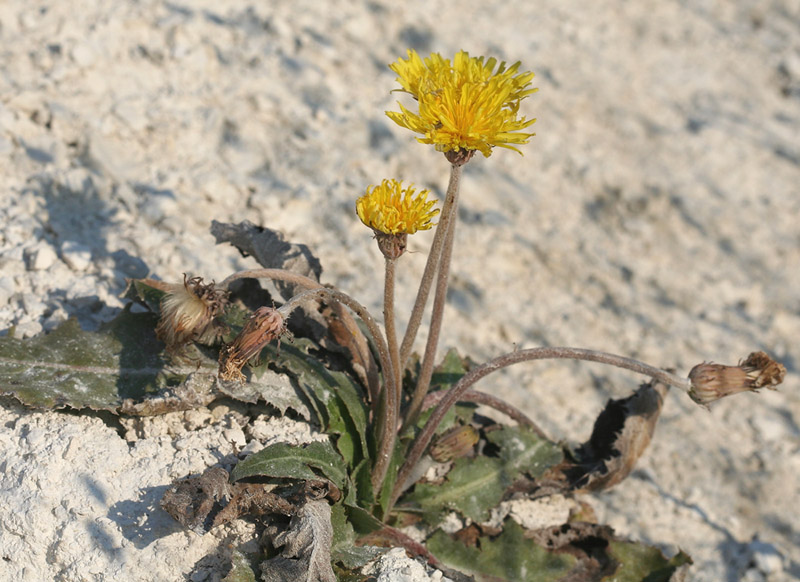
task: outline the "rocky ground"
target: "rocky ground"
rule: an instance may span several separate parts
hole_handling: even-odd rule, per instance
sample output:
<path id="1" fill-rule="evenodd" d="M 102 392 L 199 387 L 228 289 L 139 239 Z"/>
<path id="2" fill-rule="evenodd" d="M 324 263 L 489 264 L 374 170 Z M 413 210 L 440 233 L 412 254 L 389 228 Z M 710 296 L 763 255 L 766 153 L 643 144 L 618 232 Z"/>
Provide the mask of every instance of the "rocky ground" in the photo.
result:
<path id="1" fill-rule="evenodd" d="M 523 103 L 524 114 L 538 119 L 524 157 L 503 150 L 466 167 L 456 254 L 442 347 L 454 346 L 479 361 L 513 349 L 545 344 L 600 348 L 685 372 L 704 359 L 733 364 L 753 350 L 765 350 L 784 363 L 789 373 L 781 391 L 742 395 L 701 410 L 682 394 L 670 393 L 652 446 L 631 479 L 591 501 L 600 518 L 627 536 L 694 556 L 693 581 L 776 581 L 800 579 L 800 405 L 797 347 L 800 325 L 800 5 L 796 0 L 705 2 L 699 0 L 602 3 L 581 1 L 509 2 L 249 2 L 245 1 L 135 2 L 5 0 L 0 9 L 0 328 L 25 338 L 48 331 L 72 315 L 90 329 L 119 311 L 126 278 L 150 276 L 177 281 L 185 273 L 217 279 L 254 263 L 227 246 L 216 246 L 208 231 L 210 220 L 262 223 L 312 247 L 324 266 L 323 278 L 380 314 L 382 259 L 354 212 L 354 199 L 386 176 L 413 182 L 441 197 L 447 181 L 447 162 L 383 115 L 400 98 L 388 65 L 411 48 L 451 55 L 460 49 L 516 62 L 535 72 L 539 91 Z M 33 412 L 4 399 L 0 435 L 0 578 L 11 580 L 214 580 L 219 572 L 211 549 L 243 532 L 244 524 L 202 538 L 182 530 L 156 507 L 171 480 L 198 472 L 229 455 L 230 443 L 310 428 L 263 417 L 263 433 L 238 426 L 241 411 L 226 406 L 117 429 L 103 417 L 59 412 Z M 609 397 L 626 397 L 640 379 L 595 365 L 558 362 L 523 365 L 487 379 L 480 385 L 520 406 L 555 437 L 578 441 L 588 438 L 595 415 Z M 409 309 L 431 236 L 415 234 L 399 269 L 398 310 Z M 391 556 L 394 576 L 404 572 Z"/>

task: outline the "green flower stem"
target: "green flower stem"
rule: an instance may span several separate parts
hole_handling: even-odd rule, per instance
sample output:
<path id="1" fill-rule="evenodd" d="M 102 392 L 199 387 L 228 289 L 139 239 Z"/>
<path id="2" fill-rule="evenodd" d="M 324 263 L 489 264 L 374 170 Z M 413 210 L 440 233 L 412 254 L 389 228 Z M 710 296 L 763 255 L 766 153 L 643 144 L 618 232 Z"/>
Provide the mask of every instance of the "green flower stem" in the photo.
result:
<path id="1" fill-rule="evenodd" d="M 520 425 L 526 426 L 542 438 L 547 439 L 547 436 L 536 423 L 521 411 L 509 403 L 493 395 L 475 390 L 470 389 L 464 392 L 459 399 L 460 402 L 471 402 L 491 407 L 506 415 Z M 427 410 L 435 406 L 445 397 L 448 392 L 445 389 L 427 394 L 423 402 L 422 411 Z"/>
<path id="2" fill-rule="evenodd" d="M 498 357 L 468 372 L 444 395 L 421 432 L 416 439 L 398 474 L 395 487 L 386 511 L 387 515 L 402 492 L 400 485 L 407 479 L 431 442 L 437 428 L 448 411 L 474 383 L 491 373 L 505 367 L 525 361 L 545 359 L 572 359 L 598 362 L 630 370 L 650 377 L 688 392 L 691 388 L 688 378 L 683 378 L 666 371 L 630 358 L 593 350 L 564 347 L 539 347 L 510 353 Z"/>
<path id="3" fill-rule="evenodd" d="M 304 301 L 319 298 L 327 298 L 340 302 L 354 311 L 366 325 L 377 347 L 384 376 L 385 388 L 382 392 L 383 405 L 379 406 L 380 416 L 378 423 L 378 452 L 372 474 L 372 483 L 374 491 L 380 491 L 387 472 L 392 452 L 396 441 L 399 412 L 398 394 L 395 383 L 396 374 L 392 362 L 388 346 L 380 329 L 372 316 L 365 307 L 349 296 L 341 292 L 326 288 L 318 288 L 303 292 L 293 297 L 277 310 L 286 318 Z"/>
<path id="4" fill-rule="evenodd" d="M 394 300 L 395 280 L 396 260 L 386 256 L 385 263 L 384 309 L 384 324 L 389 353 L 395 374 L 394 380 L 396 389 L 396 401 L 400 404 L 402 387 L 401 381 L 402 373 L 399 360 L 400 359 L 394 313 Z M 398 406 L 398 417 L 394 419 L 393 426 L 397 426 L 399 415 L 399 404 Z"/>
<path id="5" fill-rule="evenodd" d="M 447 217 L 439 263 L 431 322 L 424 355 L 416 387 L 409 408 L 405 415 L 404 426 L 408 427 L 415 423 L 430 385 L 443 318 L 455 232 L 457 221 L 458 200 L 461 170 L 462 166 L 458 166 L 454 164 L 451 168 L 451 175 L 445 202 L 445 208 L 439 230 Z M 424 291 L 426 301 L 431 283 L 427 283 L 428 288 Z M 404 366 L 403 352 L 401 348 L 401 362 Z M 406 336 L 411 329 L 411 321 Z M 425 283 L 424 278 L 419 292 Z"/>
<path id="6" fill-rule="evenodd" d="M 459 188 L 462 166 L 451 165 L 450 179 L 439 221 L 412 312 L 400 349 L 400 359 L 401 369 L 404 369 L 410 355 L 417 332 L 421 323 L 423 314 L 431 287 L 438 267 L 446 234 L 451 224 L 456 218 Z"/>
<path id="7" fill-rule="evenodd" d="M 358 362 L 364 369 L 371 406 L 376 407 L 379 399 L 380 385 L 378 371 L 366 340 L 358 326 L 348 311 L 340 308 L 337 312 L 343 324 L 352 337 L 356 346 Z M 322 284 L 311 278 L 283 269 L 260 268 L 256 269 L 239 271 L 230 275 L 219 284 L 219 288 L 226 289 L 236 280 L 249 278 L 256 279 L 260 278 L 283 281 L 308 289 L 317 289 L 324 288 Z"/>

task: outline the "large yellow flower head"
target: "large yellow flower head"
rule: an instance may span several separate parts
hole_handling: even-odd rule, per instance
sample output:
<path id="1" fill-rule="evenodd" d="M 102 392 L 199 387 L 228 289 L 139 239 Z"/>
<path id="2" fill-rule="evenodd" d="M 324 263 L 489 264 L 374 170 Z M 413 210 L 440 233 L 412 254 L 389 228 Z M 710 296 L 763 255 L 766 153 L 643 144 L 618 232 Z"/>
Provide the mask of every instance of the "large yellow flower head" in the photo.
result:
<path id="1" fill-rule="evenodd" d="M 538 90 L 529 86 L 534 76 L 532 72 L 518 72 L 521 63 L 517 62 L 509 67 L 493 58 L 484 61 L 484 57 L 470 57 L 466 51 L 457 52 L 452 63 L 435 52 L 423 61 L 415 51 L 408 50 L 408 60 L 400 59 L 391 65 L 404 92 L 411 94 L 418 102 L 420 112 L 414 113 L 399 103 L 400 112 L 386 112 L 388 117 L 399 125 L 422 135 L 418 139 L 421 143 L 434 144 L 438 151 L 479 151 L 488 157 L 495 146 L 511 149 L 521 153 L 515 145 L 526 144 L 534 134 L 521 132 L 537 120 L 518 116 L 521 100 Z"/>
<path id="2" fill-rule="evenodd" d="M 393 235 L 404 234 L 412 234 L 420 230 L 427 230 L 432 227 L 431 220 L 440 210 L 433 208 L 437 201 L 427 201 L 428 190 L 423 190 L 416 195 L 413 186 L 402 188 L 402 182 L 386 179 L 380 185 L 368 187 L 365 195 L 359 198 L 356 203 L 357 214 L 363 223 L 377 232 Z"/>

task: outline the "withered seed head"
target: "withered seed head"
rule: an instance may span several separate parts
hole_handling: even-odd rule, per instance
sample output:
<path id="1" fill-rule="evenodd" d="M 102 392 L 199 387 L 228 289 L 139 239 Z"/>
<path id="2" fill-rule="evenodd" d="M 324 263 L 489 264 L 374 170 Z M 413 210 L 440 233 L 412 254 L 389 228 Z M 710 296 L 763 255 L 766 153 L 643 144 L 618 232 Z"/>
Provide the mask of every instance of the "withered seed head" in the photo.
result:
<path id="1" fill-rule="evenodd" d="M 737 366 L 728 366 L 711 363 L 703 363 L 694 367 L 689 374 L 691 385 L 689 396 L 696 402 L 704 406 L 723 397 L 745 391 L 756 391 L 761 388 L 773 389 L 783 381 L 786 371 L 783 365 L 773 360 L 764 352 L 753 352 Z"/>
<path id="2" fill-rule="evenodd" d="M 213 319 L 222 312 L 228 303 L 228 291 L 216 288 L 214 282 L 205 285 L 201 277 L 188 278 L 185 274 L 183 283 L 169 285 L 169 289 L 161 302 L 161 316 L 156 329 L 157 337 L 166 344 L 168 352 L 174 352 L 192 341 L 207 343 L 213 341 L 218 334 L 218 329 Z"/>
<path id="3" fill-rule="evenodd" d="M 252 358 L 258 355 L 266 344 L 282 335 L 285 331 L 285 323 L 282 315 L 278 310 L 268 307 L 259 307 L 250 317 L 241 331 L 232 342 L 224 346 L 220 352 L 219 359 L 219 378 L 226 381 L 234 380 L 241 381 L 245 379 L 241 371 L 244 365 Z"/>

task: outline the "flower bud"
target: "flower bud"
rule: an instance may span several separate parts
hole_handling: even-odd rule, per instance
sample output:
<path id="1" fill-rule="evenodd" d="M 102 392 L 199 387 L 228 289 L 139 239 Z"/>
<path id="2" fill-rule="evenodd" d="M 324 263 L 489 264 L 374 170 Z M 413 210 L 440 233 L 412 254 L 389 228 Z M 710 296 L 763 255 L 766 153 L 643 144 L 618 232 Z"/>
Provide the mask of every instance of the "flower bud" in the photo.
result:
<path id="1" fill-rule="evenodd" d="M 266 344 L 282 335 L 286 329 L 283 317 L 278 310 L 268 307 L 259 307 L 250 317 L 241 331 L 232 342 L 224 346 L 220 352 L 219 359 L 219 378 L 226 381 L 234 380 L 242 382 L 245 378 L 241 371 L 244 365 L 252 358 L 258 355 Z"/>
<path id="2" fill-rule="evenodd" d="M 753 352 L 737 366 L 728 366 L 711 363 L 703 363 L 694 367 L 689 374 L 691 385 L 689 396 L 696 402 L 704 406 L 723 397 L 745 391 L 756 391 L 761 388 L 773 389 L 784 380 L 786 370 L 783 365 L 773 360 L 764 352 Z"/>
<path id="3" fill-rule="evenodd" d="M 430 449 L 430 454 L 433 459 L 438 462 L 444 462 L 463 457 L 469 454 L 479 439 L 478 431 L 470 425 L 463 425 L 451 429 L 444 433 Z"/>
<path id="4" fill-rule="evenodd" d="M 161 302 L 161 315 L 156 330 L 157 338 L 165 343 L 169 352 L 173 353 L 193 341 L 208 343 L 212 341 L 219 335 L 220 327 L 213 319 L 224 310 L 228 302 L 228 295 L 227 291 L 216 288 L 214 282 L 205 285 L 201 277 L 188 278 L 185 274 L 183 284 L 171 284 Z"/>

